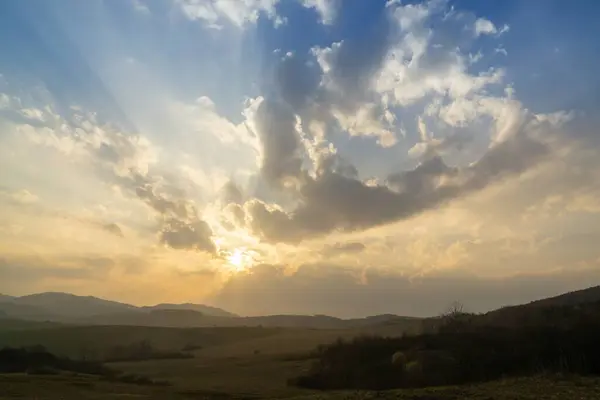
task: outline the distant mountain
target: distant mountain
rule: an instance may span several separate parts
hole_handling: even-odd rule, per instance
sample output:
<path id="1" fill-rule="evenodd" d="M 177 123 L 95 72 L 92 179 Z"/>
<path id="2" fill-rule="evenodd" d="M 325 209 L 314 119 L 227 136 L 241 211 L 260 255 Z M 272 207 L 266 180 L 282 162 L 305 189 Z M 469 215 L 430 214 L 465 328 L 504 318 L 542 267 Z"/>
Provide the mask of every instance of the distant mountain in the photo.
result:
<path id="1" fill-rule="evenodd" d="M 241 317 L 218 308 L 199 304 L 158 304 L 154 306 L 137 307 L 132 305 L 93 297 L 51 292 L 20 297 L 0 296 L 0 318 L 14 318 L 38 321 L 49 321 L 87 325 L 126 325 L 176 327 L 254 327 L 258 326 L 269 327 L 325 329 L 353 329 L 385 331 L 393 334 L 400 329 L 413 329 L 418 326 L 424 327 L 430 323 L 435 325 L 439 322 L 437 318 L 422 319 L 396 316 L 391 314 L 378 315 L 362 318 L 344 319 L 323 315 L 273 315 L 250 317 Z M 584 304 L 600 303 L 600 286 L 581 290 L 517 306 L 506 307 L 486 313 L 477 317 L 480 322 L 503 325 L 526 324 L 535 324 L 549 319 L 546 310 L 555 306 L 576 306 Z"/>
<path id="2" fill-rule="evenodd" d="M 60 320 L 61 317 L 43 308 L 25 304 L 20 304 L 10 301 L 6 302 L 0 302 L 0 314 L 4 317 L 17 318 L 29 320 L 43 321 L 48 320 Z"/>
<path id="3" fill-rule="evenodd" d="M 147 320 L 150 325 L 160 325 L 154 320 L 162 318 L 146 316 L 158 310 L 168 310 L 193 311 L 193 320 L 203 317 L 237 317 L 236 315 L 218 308 L 197 304 L 161 304 L 150 307 L 137 307 L 132 305 L 90 296 L 79 296 L 67 293 L 55 292 L 48 292 L 18 297 L 2 295 L 0 299 L 0 316 L 33 320 L 43 320 L 76 323 L 93 323 L 97 320 L 101 320 L 108 324 L 112 323 L 110 318 L 115 318 L 120 323 L 129 320 Z M 185 327 L 185 320 L 190 318 L 190 314 L 182 313 L 188 317 L 177 317 Z M 195 325 L 199 325 L 196 320 Z"/>
<path id="4" fill-rule="evenodd" d="M 29 295 L 12 299 L 13 304 L 33 306 L 41 308 L 55 314 L 67 317 L 83 317 L 91 315 L 106 314 L 117 312 L 130 311 L 134 311 L 138 308 L 131 305 L 89 296 L 77 296 L 72 294 L 55 292 L 44 293 Z"/>
<path id="5" fill-rule="evenodd" d="M 204 315 L 210 316 L 225 317 L 238 317 L 238 315 L 228 312 L 219 308 L 209 306 L 200 304 L 194 304 L 190 303 L 178 304 L 162 303 L 152 306 L 148 306 L 142 307 L 142 309 L 153 310 L 190 310 L 198 312 Z"/>

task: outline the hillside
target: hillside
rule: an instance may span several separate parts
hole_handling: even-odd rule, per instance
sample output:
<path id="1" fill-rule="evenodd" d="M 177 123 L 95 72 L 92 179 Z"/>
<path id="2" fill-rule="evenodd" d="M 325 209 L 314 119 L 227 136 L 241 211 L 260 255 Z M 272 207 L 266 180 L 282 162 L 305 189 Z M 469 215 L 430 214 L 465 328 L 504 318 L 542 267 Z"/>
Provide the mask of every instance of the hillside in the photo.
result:
<path id="1" fill-rule="evenodd" d="M 600 286 L 595 286 L 589 288 L 566 293 L 564 294 L 553 297 L 540 300 L 534 301 L 523 306 L 571 306 L 600 301 Z"/>
<path id="2" fill-rule="evenodd" d="M 568 325 L 572 322 L 572 318 L 585 314 L 596 315 L 600 308 L 600 286 L 596 286 L 585 289 L 567 293 L 552 297 L 535 301 L 520 305 L 505 307 L 495 310 L 489 312 L 477 317 L 476 321 L 481 324 L 501 326 L 529 326 L 546 325 L 550 324 L 555 325 Z"/>
<path id="3" fill-rule="evenodd" d="M 241 317 L 222 309 L 206 305 L 189 303 L 179 304 L 164 303 L 151 306 L 136 307 L 132 305 L 90 296 L 79 296 L 66 293 L 49 292 L 19 297 L 7 297 L 0 300 L 0 315 L 4 317 L 38 321 L 50 321 L 83 325 L 114 325 L 168 327 L 211 327 L 215 326 L 226 327 L 276 327 L 324 329 L 341 329 L 367 327 L 387 323 L 397 322 L 401 325 L 409 324 L 413 327 L 419 319 L 399 317 L 394 315 L 381 315 L 364 318 L 344 319 L 322 315 L 272 315 L 252 317 Z"/>
<path id="4" fill-rule="evenodd" d="M 161 304 L 154 306 L 139 307 L 132 305 L 90 296 L 79 296 L 67 293 L 50 292 L 17 297 L 2 295 L 0 299 L 0 314 L 8 317 L 35 320 L 47 320 L 60 322 L 81 323 L 94 323 L 96 317 L 109 324 L 111 316 L 117 316 L 115 323 L 122 319 L 126 320 L 131 319 L 142 318 L 156 310 L 168 310 L 195 311 L 198 316 L 236 317 L 235 315 L 219 308 L 196 304 Z"/>
<path id="5" fill-rule="evenodd" d="M 97 314 L 103 314 L 137 309 L 137 307 L 131 305 L 103 299 L 91 296 L 77 296 L 72 294 L 55 292 L 48 292 L 13 298 L 12 303 L 19 305 L 24 305 L 36 307 L 46 310 L 57 315 L 69 317 L 78 317 Z"/>
<path id="6" fill-rule="evenodd" d="M 228 312 L 222 309 L 210 306 L 200 304 L 186 303 L 180 304 L 162 303 L 152 306 L 145 306 L 140 308 L 147 310 L 188 310 L 195 311 L 201 313 L 205 315 L 223 317 L 237 317 L 238 315 Z"/>

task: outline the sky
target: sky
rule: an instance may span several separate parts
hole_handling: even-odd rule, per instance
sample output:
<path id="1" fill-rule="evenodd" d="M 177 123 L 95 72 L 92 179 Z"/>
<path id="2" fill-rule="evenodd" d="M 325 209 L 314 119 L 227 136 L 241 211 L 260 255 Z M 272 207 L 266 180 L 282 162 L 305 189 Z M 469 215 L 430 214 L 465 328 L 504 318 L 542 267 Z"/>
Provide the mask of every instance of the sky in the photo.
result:
<path id="1" fill-rule="evenodd" d="M 389 0 L 58 0 L 50 2 L 0 1 L 0 292 L 14 296 L 46 291 L 62 291 L 138 304 L 193 302 L 215 305 L 243 315 L 286 314 L 324 314 L 349 317 L 389 313 L 416 316 L 437 315 L 456 300 L 475 313 L 600 284 L 600 80 L 599 3 L 591 1 L 519 1 L 431 0 L 422 2 Z"/>

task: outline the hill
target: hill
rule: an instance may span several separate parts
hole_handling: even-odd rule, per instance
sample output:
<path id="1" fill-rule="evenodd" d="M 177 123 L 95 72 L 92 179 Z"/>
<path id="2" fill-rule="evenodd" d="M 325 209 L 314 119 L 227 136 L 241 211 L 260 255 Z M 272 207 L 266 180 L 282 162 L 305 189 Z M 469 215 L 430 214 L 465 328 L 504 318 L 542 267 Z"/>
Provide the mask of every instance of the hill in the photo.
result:
<path id="1" fill-rule="evenodd" d="M 141 309 L 152 310 L 188 310 L 195 311 L 201 313 L 205 315 L 223 317 L 238 317 L 238 315 L 228 312 L 219 308 L 209 306 L 200 304 L 186 303 L 180 304 L 163 303 L 152 306 L 145 306 Z"/>
<path id="2" fill-rule="evenodd" d="M 520 326 L 557 325 L 569 326 L 574 318 L 578 317 L 585 314 L 595 314 L 600 306 L 600 286 L 594 286 L 586 289 L 575 291 L 544 299 L 534 301 L 525 304 L 513 306 L 509 306 L 494 310 L 479 316 L 474 321 L 479 324 L 509 327 Z"/>
<path id="3" fill-rule="evenodd" d="M 529 303 L 523 306 L 574 306 L 587 303 L 591 303 L 600 301 L 600 286 L 595 286 L 586 289 L 570 292 L 553 297 L 535 301 Z"/>
<path id="4" fill-rule="evenodd" d="M 40 321 L 50 321 L 82 325 L 114 325 L 168 327 L 276 327 L 324 329 L 341 329 L 365 327 L 394 322 L 415 324 L 419 319 L 399 317 L 395 315 L 381 315 L 364 318 L 344 319 L 323 315 L 274 315 L 251 317 L 242 317 L 216 307 L 193 303 L 175 304 L 163 303 L 152 306 L 137 307 L 133 305 L 103 299 L 91 296 L 79 296 L 66 293 L 48 292 L 18 297 L 10 297 L 0 298 L 0 315 L 6 318 Z"/>
<path id="5" fill-rule="evenodd" d="M 51 292 L 35 294 L 14 298 L 12 301 L 13 304 L 37 307 L 48 311 L 54 314 L 67 317 L 80 317 L 89 315 L 102 314 L 123 311 L 132 311 L 138 308 L 131 305 L 103 299 L 91 296 L 79 296 L 67 293 Z"/>
<path id="6" fill-rule="evenodd" d="M 48 292 L 18 297 L 0 295 L 0 314 L 6 317 L 33 320 L 44 320 L 73 323 L 96 323 L 95 318 L 106 322 L 104 323 L 117 323 L 121 320 L 145 318 L 154 311 L 167 310 L 186 310 L 196 312 L 195 316 L 235 317 L 235 315 L 219 308 L 198 304 L 161 304 L 154 306 L 139 307 L 132 305 L 90 296 L 80 296 L 67 293 L 53 292 Z M 111 316 L 117 316 L 115 322 L 110 322 Z M 150 325 L 157 325 L 157 323 L 150 323 Z"/>

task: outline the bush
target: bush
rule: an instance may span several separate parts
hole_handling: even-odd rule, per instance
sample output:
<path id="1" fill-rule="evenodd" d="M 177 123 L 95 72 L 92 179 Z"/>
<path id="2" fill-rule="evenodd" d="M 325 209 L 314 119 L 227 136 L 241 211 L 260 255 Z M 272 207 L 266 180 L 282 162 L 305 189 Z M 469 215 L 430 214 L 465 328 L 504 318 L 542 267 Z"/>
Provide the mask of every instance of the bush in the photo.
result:
<path id="1" fill-rule="evenodd" d="M 72 360 L 68 358 L 60 358 L 50 353 L 41 347 L 25 348 L 7 348 L 0 349 L 0 372 L 5 373 L 18 373 L 22 372 L 33 373 L 48 373 L 62 371 L 68 371 L 96 375 L 111 375 L 115 371 L 96 362 Z"/>
<path id="2" fill-rule="evenodd" d="M 600 375 L 600 346 L 597 341 L 600 336 L 600 318 L 585 318 L 569 326 L 549 325 L 534 327 L 505 328 L 485 326 L 469 325 L 468 329 L 442 329 L 435 333 L 394 338 L 365 337 L 346 342 L 340 340 L 328 346 L 322 346 L 315 351 L 317 360 L 306 374 L 290 381 L 290 384 L 313 389 L 375 389 L 456 384 L 496 379 L 506 375 L 524 375 L 542 371 Z M 393 363 L 393 354 L 403 353 L 404 361 Z"/>

